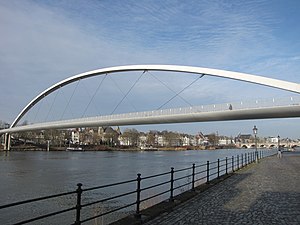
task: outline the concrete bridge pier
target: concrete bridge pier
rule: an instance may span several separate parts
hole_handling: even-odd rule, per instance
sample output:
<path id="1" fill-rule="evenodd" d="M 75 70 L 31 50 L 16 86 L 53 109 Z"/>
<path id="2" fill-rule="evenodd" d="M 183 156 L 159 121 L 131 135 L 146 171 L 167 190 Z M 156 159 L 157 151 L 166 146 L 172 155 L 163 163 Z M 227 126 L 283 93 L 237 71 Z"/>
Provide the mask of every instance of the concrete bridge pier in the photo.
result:
<path id="1" fill-rule="evenodd" d="M 4 142 L 5 140 L 4 144 L 5 142 L 4 149 L 4 150 L 9 151 L 10 150 L 11 142 L 11 135 L 9 133 L 5 133 L 5 137 Z"/>

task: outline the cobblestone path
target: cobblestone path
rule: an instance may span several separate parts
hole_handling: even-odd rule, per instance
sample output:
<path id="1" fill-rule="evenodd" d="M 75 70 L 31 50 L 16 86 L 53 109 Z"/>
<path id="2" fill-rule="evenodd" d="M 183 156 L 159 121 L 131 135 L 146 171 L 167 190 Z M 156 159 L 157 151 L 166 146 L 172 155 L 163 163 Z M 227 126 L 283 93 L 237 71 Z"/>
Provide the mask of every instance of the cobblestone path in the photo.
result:
<path id="1" fill-rule="evenodd" d="M 172 212 L 166 213 L 146 223 L 147 225 L 160 224 L 175 225 L 189 224 L 187 225 L 198 224 L 242 224 L 261 225 L 271 224 L 282 225 L 287 224 L 296 225 L 300 225 L 300 152 L 286 152 L 280 160 L 275 156 L 263 159 L 257 164 L 253 164 L 239 171 L 234 175 L 225 180 L 175 208 Z"/>

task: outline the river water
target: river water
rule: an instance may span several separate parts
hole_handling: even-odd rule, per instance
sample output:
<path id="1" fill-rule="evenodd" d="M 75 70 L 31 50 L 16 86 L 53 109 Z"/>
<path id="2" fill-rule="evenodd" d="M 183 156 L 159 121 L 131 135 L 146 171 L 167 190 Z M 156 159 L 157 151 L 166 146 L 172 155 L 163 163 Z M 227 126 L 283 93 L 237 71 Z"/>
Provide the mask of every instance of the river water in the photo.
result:
<path id="1" fill-rule="evenodd" d="M 102 185 L 127 180 L 135 179 L 137 173 L 141 173 L 143 177 L 170 171 L 170 168 L 180 169 L 192 166 L 193 162 L 197 165 L 204 164 L 208 161 L 213 161 L 243 154 L 255 151 L 252 149 L 225 149 L 223 150 L 211 150 L 169 151 L 125 151 L 81 152 L 17 152 L 0 152 L 0 205 L 42 196 L 75 190 L 78 182 L 82 183 L 84 188 Z M 46 206 L 42 204 L 31 207 L 25 206 L 15 210 L 0 210 L 0 216 L 1 224 L 11 224 L 16 217 L 15 212 L 22 219 L 27 218 L 19 212 L 29 211 L 25 214 L 32 214 Z M 72 203 L 67 203 L 65 198 L 62 202 L 58 201 L 47 207 L 50 208 L 62 207 Z M 267 150 L 263 150 L 265 155 L 274 153 L 274 150 Z M 73 218 L 65 224 L 74 222 L 72 212 L 69 216 Z M 98 221 L 89 224 L 101 224 L 106 222 Z M 123 188 L 134 190 L 135 184 L 133 186 Z M 52 220 L 51 224 L 58 224 L 61 222 L 56 222 Z M 102 196 L 106 196 L 106 193 L 97 193 Z M 114 190 L 115 195 L 118 192 L 122 190 Z M 39 223 L 38 224 L 49 224 L 49 222 Z M 75 199 L 71 198 L 67 201 L 72 201 Z M 93 195 L 88 197 L 93 199 Z"/>

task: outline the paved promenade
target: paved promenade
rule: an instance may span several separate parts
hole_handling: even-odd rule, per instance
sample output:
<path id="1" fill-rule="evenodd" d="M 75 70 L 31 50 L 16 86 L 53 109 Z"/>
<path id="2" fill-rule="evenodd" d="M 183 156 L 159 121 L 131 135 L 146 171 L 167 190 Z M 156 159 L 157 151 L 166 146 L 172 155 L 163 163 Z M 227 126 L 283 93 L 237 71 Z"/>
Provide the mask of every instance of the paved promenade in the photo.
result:
<path id="1" fill-rule="evenodd" d="M 261 225 L 271 224 L 282 225 L 287 224 L 296 225 L 300 225 L 300 152 L 285 152 L 280 160 L 273 156 L 268 158 L 262 159 L 259 164 L 250 165 L 242 170 L 236 172 L 236 174 L 223 181 L 175 208 L 171 212 L 165 213 L 147 223 L 147 225 L 160 224 L 170 225 L 173 224 L 179 225 L 186 224 L 190 225 L 197 224 L 250 224 Z"/>

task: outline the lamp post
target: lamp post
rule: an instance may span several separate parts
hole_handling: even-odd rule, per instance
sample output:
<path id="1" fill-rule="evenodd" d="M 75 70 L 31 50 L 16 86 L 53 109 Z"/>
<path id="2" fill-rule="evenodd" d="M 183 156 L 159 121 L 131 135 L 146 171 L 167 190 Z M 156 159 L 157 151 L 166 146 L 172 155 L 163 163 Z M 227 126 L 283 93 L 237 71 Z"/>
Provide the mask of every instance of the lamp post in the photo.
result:
<path id="1" fill-rule="evenodd" d="M 255 139 L 255 159 L 256 163 L 258 163 L 258 159 L 257 144 L 257 132 L 258 130 L 256 126 L 254 124 L 253 132 Z"/>

